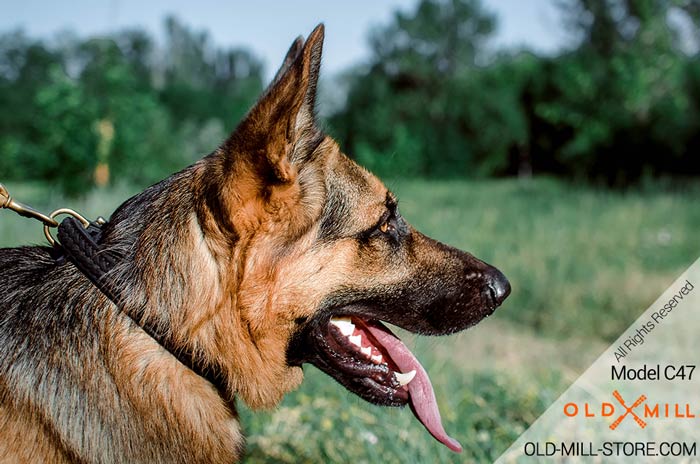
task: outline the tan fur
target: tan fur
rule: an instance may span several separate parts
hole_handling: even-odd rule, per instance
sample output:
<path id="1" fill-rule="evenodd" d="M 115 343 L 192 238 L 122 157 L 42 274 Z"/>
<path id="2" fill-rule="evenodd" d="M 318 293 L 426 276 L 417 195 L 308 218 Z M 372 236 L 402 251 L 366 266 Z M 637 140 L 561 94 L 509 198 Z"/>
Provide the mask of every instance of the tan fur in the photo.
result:
<path id="1" fill-rule="evenodd" d="M 225 462 L 224 456 L 232 457 L 231 452 L 243 438 L 237 419 L 230 408 L 211 384 L 181 364 L 152 339 L 131 326 L 130 322 L 122 320 L 117 331 L 110 334 L 110 338 L 106 343 L 109 352 L 107 358 L 111 362 L 107 365 L 115 380 L 121 402 L 126 401 L 144 417 L 149 417 L 148 425 L 145 429 L 152 434 L 152 438 L 160 440 L 171 439 L 174 447 L 178 446 L 177 442 L 202 444 L 199 461 Z M 187 431 L 188 437 L 173 435 L 169 432 L 173 424 L 180 424 L 179 430 Z M 152 386 L 145 390 L 144 385 Z M 119 314 L 114 318 L 121 319 Z"/>
<path id="2" fill-rule="evenodd" d="M 0 464 L 19 464 L 52 463 L 59 464 L 71 462 L 68 458 L 62 454 L 55 438 L 45 430 L 41 423 L 33 419 L 33 415 L 22 411 L 17 411 L 9 405 L 0 405 L 0 429 L 2 436 L 0 443 Z M 28 446 L 29 442 L 34 446 Z"/>

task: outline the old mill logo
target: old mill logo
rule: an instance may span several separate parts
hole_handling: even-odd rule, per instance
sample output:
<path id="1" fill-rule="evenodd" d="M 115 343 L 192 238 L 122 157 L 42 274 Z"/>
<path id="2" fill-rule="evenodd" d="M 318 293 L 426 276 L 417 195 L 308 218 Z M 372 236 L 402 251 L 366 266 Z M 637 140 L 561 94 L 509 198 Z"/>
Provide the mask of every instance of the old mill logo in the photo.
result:
<path id="1" fill-rule="evenodd" d="M 615 430 L 622 421 L 629 415 L 631 415 L 639 426 L 643 429 L 648 425 L 634 412 L 635 407 L 636 408 L 646 401 L 647 397 L 644 395 L 640 395 L 634 403 L 629 408 L 625 403 L 622 397 L 616 389 L 613 393 L 614 398 L 618 401 L 625 410 L 625 412 L 621 415 L 609 426 L 611 430 Z"/>
<path id="2" fill-rule="evenodd" d="M 564 404 L 563 413 L 568 417 L 574 417 L 581 416 L 588 419 L 598 417 L 613 418 L 613 422 L 609 424 L 609 429 L 614 430 L 624 421 L 629 418 L 635 422 L 640 428 L 644 429 L 650 419 L 692 419 L 697 417 L 691 410 L 690 404 L 672 403 L 649 403 L 646 395 L 641 395 L 633 402 L 628 405 L 618 390 L 614 390 L 612 395 L 616 402 L 601 402 L 599 406 L 588 402 L 582 404 L 571 402 Z"/>

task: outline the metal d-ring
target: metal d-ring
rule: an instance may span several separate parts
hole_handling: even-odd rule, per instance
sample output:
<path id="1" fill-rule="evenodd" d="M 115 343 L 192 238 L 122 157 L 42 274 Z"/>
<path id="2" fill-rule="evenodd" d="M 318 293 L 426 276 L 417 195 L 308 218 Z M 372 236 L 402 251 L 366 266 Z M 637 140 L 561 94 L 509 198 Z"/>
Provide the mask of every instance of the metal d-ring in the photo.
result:
<path id="1" fill-rule="evenodd" d="M 57 216 L 62 214 L 69 215 L 79 220 L 86 229 L 89 227 L 90 223 L 88 220 L 74 210 L 67 208 L 61 208 L 52 212 L 49 217 L 52 221 Z M 51 226 L 45 223 L 44 228 L 44 234 L 48 241 L 52 246 L 56 246 L 56 240 L 51 236 L 50 229 Z"/>

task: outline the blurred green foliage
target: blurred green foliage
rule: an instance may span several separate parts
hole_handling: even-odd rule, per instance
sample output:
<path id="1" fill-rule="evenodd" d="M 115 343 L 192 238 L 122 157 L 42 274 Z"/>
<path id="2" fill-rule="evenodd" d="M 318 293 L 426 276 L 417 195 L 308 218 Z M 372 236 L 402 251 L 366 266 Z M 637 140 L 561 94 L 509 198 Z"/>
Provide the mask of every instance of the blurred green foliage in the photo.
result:
<path id="1" fill-rule="evenodd" d="M 479 0 L 419 0 L 412 11 L 397 11 L 390 22 L 371 31 L 372 56 L 368 65 L 349 70 L 331 87 L 348 90 L 328 116 L 328 128 L 349 154 L 380 175 L 440 178 L 548 174 L 624 187 L 651 179 L 700 175 L 700 62 L 697 48 L 700 40 L 700 2 L 696 0 L 557 0 L 571 43 L 556 54 L 540 55 L 525 51 L 495 49 L 491 44 L 498 20 Z M 142 30 L 126 30 L 112 35 L 80 39 L 65 33 L 49 44 L 14 31 L 0 36 L 0 140 L 0 175 L 3 180 L 46 180 L 70 194 L 81 193 L 97 183 L 100 171 L 111 183 L 127 180 L 137 185 L 149 184 L 188 164 L 217 146 L 262 91 L 262 62 L 248 51 L 215 47 L 205 33 L 191 30 L 173 18 L 166 18 L 164 40 L 159 45 Z M 110 128 L 110 140 L 105 139 L 104 127 Z"/>
<path id="2" fill-rule="evenodd" d="M 98 163 L 107 164 L 112 182 L 127 180 L 138 185 L 152 183 L 181 168 L 210 151 L 225 138 L 223 120 L 231 127 L 243 114 L 262 90 L 262 64 L 247 51 L 236 49 L 220 49 L 213 46 L 205 34 L 191 31 L 170 17 L 166 22 L 165 45 L 156 49 L 152 38 L 141 31 L 125 31 L 112 36 L 80 39 L 66 35 L 52 45 L 28 37 L 19 31 L 0 36 L 0 105 L 5 109 L 0 115 L 0 176 L 3 180 L 43 180 L 55 184 L 69 195 L 91 188 Z M 113 129 L 113 137 L 99 160 L 98 146 L 103 135 L 98 129 L 100 122 L 107 122 Z"/>
<path id="3" fill-rule="evenodd" d="M 548 173 L 621 187 L 649 178 L 700 174 L 700 65 L 697 49 L 700 2 L 687 0 L 557 0 L 573 44 L 554 56 L 539 56 L 523 51 L 490 52 L 487 45 L 495 29 L 496 18 L 477 0 L 421 0 L 413 12 L 397 12 L 390 23 L 372 34 L 373 55 L 370 64 L 345 76 L 349 90 L 346 103 L 330 118 L 335 134 L 360 161 L 381 174 L 459 177 Z"/>

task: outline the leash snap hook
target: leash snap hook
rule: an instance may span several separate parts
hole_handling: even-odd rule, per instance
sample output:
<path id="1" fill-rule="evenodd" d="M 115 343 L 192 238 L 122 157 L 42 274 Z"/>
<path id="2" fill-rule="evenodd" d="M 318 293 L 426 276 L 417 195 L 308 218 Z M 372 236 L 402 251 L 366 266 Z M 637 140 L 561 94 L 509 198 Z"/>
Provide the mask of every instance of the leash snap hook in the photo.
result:
<path id="1" fill-rule="evenodd" d="M 59 223 L 51 217 L 47 216 L 31 207 L 14 200 L 10 193 L 4 185 L 0 182 L 0 209 L 6 208 L 15 212 L 21 216 L 36 219 L 44 223 L 45 227 L 57 227 Z"/>

